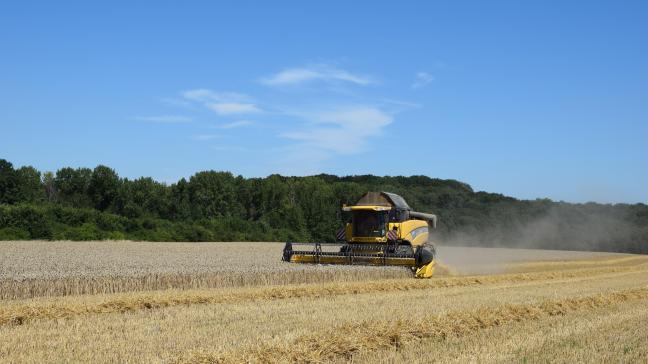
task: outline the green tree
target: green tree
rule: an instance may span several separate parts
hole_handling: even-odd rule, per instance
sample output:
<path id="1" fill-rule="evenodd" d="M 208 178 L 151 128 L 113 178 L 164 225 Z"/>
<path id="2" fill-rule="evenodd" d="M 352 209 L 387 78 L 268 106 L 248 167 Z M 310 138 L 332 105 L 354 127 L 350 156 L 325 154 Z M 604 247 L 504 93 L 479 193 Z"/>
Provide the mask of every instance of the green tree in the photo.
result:
<path id="1" fill-rule="evenodd" d="M 58 201 L 58 191 L 56 187 L 55 177 L 53 173 L 48 171 L 48 172 L 43 173 L 43 179 L 44 197 L 46 201 L 51 203 Z"/>
<path id="2" fill-rule="evenodd" d="M 93 175 L 93 171 L 87 168 L 79 168 L 75 169 L 67 167 L 58 170 L 54 179 L 54 184 L 56 199 L 65 205 L 76 207 L 94 207 L 95 205 L 89 193 L 90 185 Z"/>
<path id="3" fill-rule="evenodd" d="M 100 165 L 93 170 L 90 179 L 88 187 L 88 194 L 96 209 L 103 211 L 107 210 L 112 204 L 117 196 L 120 185 L 120 179 L 114 170 L 106 166 Z"/>
<path id="4" fill-rule="evenodd" d="M 18 200 L 21 202 L 36 202 L 42 200 L 44 197 L 44 189 L 41 180 L 41 173 L 33 167 L 29 166 L 24 166 L 15 171 L 18 183 Z"/>
<path id="5" fill-rule="evenodd" d="M 0 159 L 0 203 L 11 204 L 18 202 L 18 177 L 13 167 L 12 163 L 4 159 Z"/>
<path id="6" fill-rule="evenodd" d="M 327 184 L 321 179 L 317 177 L 305 177 L 295 182 L 294 187 L 297 198 L 297 202 L 303 212 L 304 218 L 312 239 L 323 242 L 331 242 L 335 240 L 335 231 L 340 227 L 340 223 L 337 217 L 339 209 L 338 201 L 331 186 Z"/>
<path id="7" fill-rule="evenodd" d="M 237 191 L 235 180 L 231 173 L 227 172 L 222 172 L 209 171 L 205 172 L 200 172 L 191 177 L 188 185 L 188 189 L 192 210 L 192 214 L 194 218 L 207 218 L 233 216 L 242 216 L 243 212 L 243 206 L 238 202 L 236 193 Z"/>
<path id="8" fill-rule="evenodd" d="M 185 178 L 181 178 L 176 184 L 171 185 L 170 190 L 170 200 L 169 205 L 168 218 L 176 220 L 185 220 L 191 218 L 191 204 L 190 200 L 188 183 Z"/>
<path id="9" fill-rule="evenodd" d="M 169 192 L 166 186 L 156 181 L 149 177 L 145 178 L 143 177 L 132 181 L 125 179 L 123 180 L 114 203 L 116 211 L 128 217 L 136 217 L 147 216 L 160 217 L 167 216 L 170 204 L 169 199 Z"/>

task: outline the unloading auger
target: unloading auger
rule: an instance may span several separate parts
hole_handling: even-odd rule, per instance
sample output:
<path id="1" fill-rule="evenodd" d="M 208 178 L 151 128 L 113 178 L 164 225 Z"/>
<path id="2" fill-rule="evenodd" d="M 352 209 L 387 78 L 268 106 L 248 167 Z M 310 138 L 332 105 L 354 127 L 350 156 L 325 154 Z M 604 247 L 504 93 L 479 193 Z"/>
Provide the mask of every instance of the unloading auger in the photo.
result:
<path id="1" fill-rule="evenodd" d="M 354 206 L 343 206 L 342 210 L 350 214 L 350 221 L 345 223 L 345 227 L 336 233 L 337 243 L 309 243 L 287 242 L 284 247 L 282 261 L 297 263 L 402 266 L 411 268 L 417 278 L 431 278 L 434 272 L 436 252 L 433 244 L 428 242 L 430 228 L 436 228 L 437 217 L 432 214 L 422 213 L 413 211 L 401 196 L 386 192 L 367 192 Z"/>

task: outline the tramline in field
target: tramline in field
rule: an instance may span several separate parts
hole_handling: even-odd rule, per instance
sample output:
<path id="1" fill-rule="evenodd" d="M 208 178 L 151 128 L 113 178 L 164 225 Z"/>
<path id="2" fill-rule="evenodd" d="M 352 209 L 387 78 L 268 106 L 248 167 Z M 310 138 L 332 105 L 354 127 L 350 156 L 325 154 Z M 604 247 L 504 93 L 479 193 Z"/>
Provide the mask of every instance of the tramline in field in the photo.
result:
<path id="1" fill-rule="evenodd" d="M 287 242 L 284 248 L 282 260 L 297 263 L 402 266 L 411 267 L 417 278 L 431 278 L 434 271 L 436 252 L 433 245 L 429 240 L 429 228 L 436 228 L 437 216 L 413 211 L 401 196 L 387 192 L 367 192 L 354 206 L 343 206 L 342 211 L 350 215 L 350 219 L 337 234 L 338 243 L 313 243 Z"/>

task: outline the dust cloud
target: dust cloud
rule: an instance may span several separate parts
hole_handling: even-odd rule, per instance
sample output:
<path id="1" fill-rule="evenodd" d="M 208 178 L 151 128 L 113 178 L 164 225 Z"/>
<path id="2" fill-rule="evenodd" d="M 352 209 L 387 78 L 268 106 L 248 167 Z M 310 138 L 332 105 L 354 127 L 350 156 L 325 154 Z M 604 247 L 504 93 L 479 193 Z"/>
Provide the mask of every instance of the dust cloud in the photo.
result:
<path id="1" fill-rule="evenodd" d="M 606 214 L 605 211 L 589 211 L 583 208 L 559 208 L 552 208 L 541 216 L 524 221 L 513 218 L 479 229 L 466 229 L 438 235 L 433 238 L 439 252 L 439 261 L 449 272 L 457 274 L 491 274 L 504 272 L 507 264 L 526 261 L 586 259 L 590 256 L 585 252 L 631 252 L 633 237 L 636 228 L 623 219 L 623 216 Z M 461 247 L 472 247 L 472 249 L 461 249 Z"/>

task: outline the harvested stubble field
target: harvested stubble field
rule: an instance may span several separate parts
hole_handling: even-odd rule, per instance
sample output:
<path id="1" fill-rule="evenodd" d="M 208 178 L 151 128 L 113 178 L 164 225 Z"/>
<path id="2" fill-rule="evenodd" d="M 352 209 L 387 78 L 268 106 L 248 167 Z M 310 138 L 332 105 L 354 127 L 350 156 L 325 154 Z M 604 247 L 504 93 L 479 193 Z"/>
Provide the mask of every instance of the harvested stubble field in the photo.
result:
<path id="1" fill-rule="evenodd" d="M 599 362 L 648 362 L 648 256 L 617 254 L 526 250 L 440 247 L 438 252 L 447 269 L 431 280 L 414 280 L 406 269 L 396 268 L 293 265 L 279 261 L 282 243 L 210 243 L 56 242 L 0 242 L 0 362 L 149 362 L 172 363 L 307 362 Z"/>

